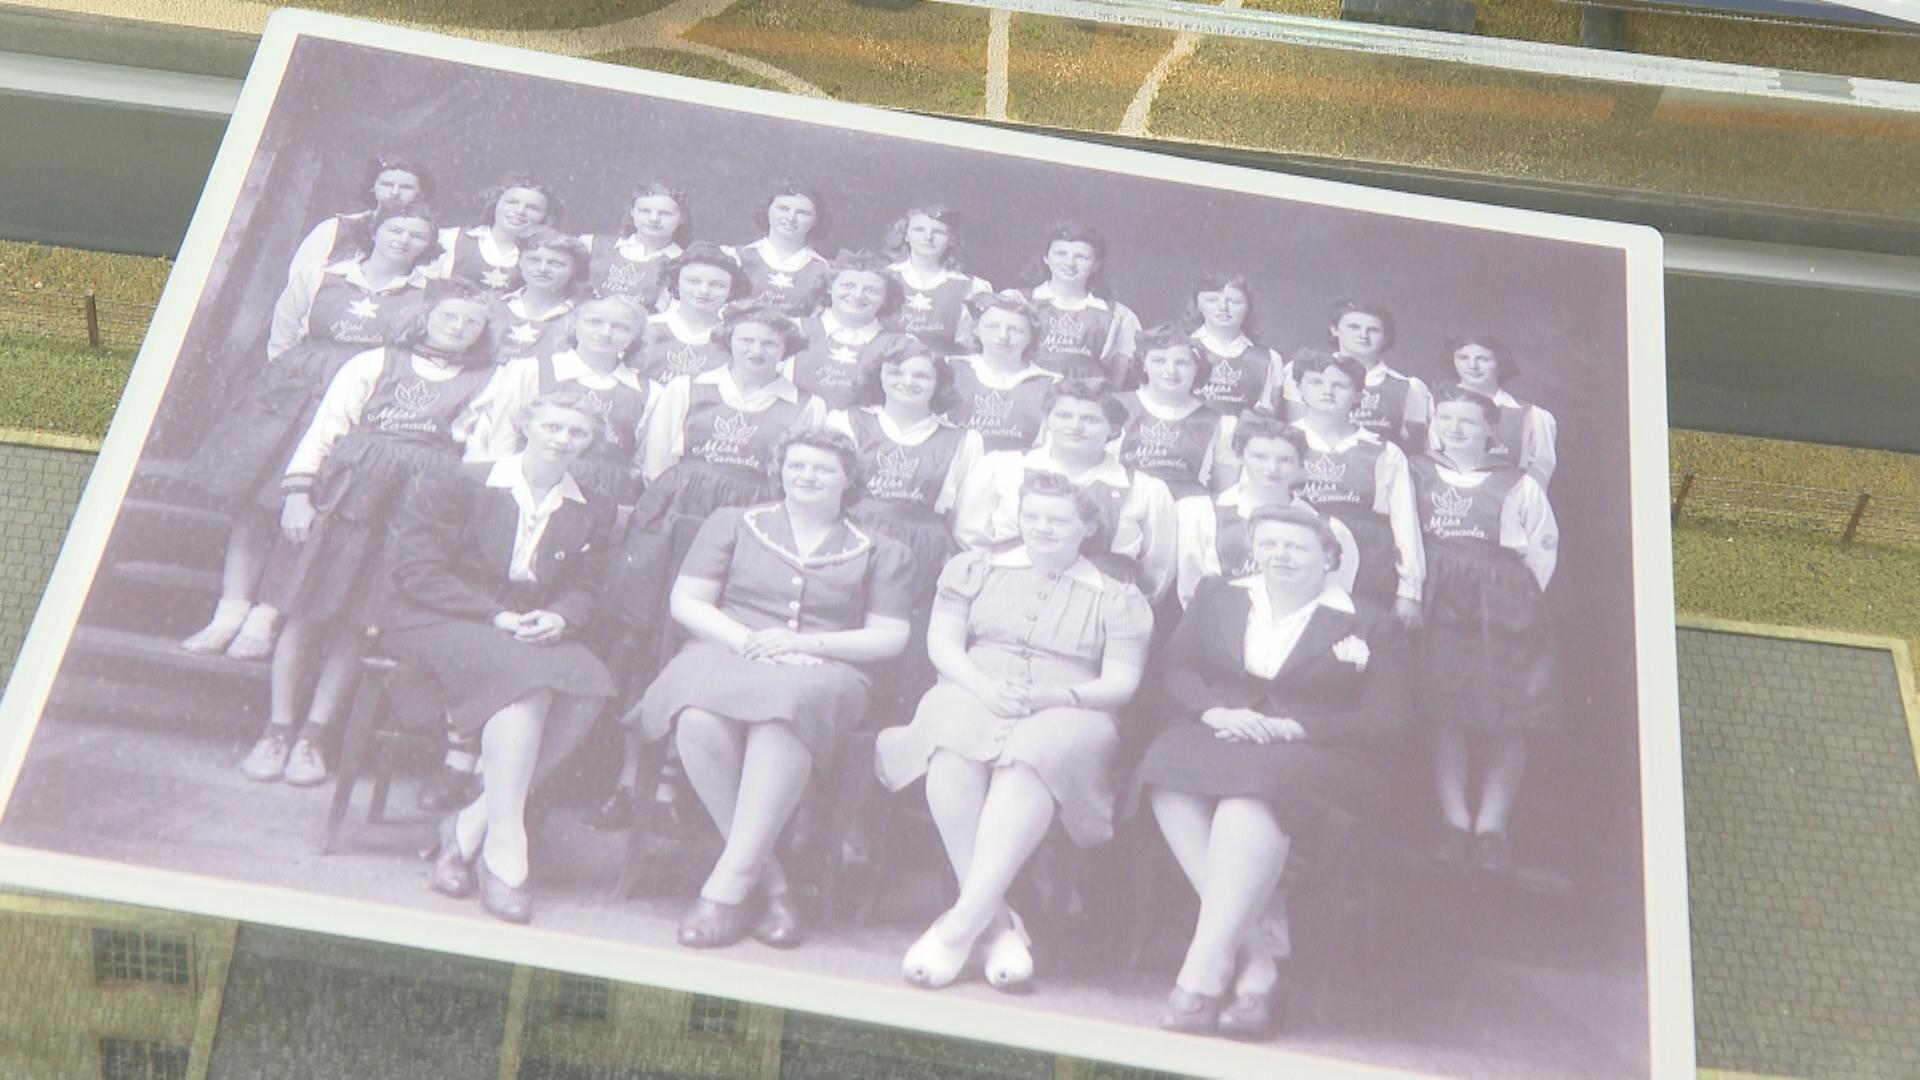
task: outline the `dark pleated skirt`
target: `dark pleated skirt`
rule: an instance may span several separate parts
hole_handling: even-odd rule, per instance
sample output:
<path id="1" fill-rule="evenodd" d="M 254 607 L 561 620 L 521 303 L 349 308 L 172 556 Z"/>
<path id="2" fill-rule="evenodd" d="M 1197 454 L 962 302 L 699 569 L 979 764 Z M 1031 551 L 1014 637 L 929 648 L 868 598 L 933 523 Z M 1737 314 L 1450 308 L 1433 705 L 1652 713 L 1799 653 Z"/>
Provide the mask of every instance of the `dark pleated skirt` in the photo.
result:
<path id="1" fill-rule="evenodd" d="M 1560 715 L 1553 631 L 1541 590 L 1532 574 L 1517 556 L 1507 550 L 1440 541 L 1427 544 L 1425 624 L 1415 648 L 1416 712 L 1427 722 L 1487 731 L 1542 730 L 1557 726 Z"/>
<path id="2" fill-rule="evenodd" d="M 304 342 L 291 348 L 260 372 L 238 401 L 220 414 L 194 454 L 185 477 L 190 484 L 237 510 L 250 506 L 278 515 L 281 505 L 280 482 L 295 445 L 311 423 L 326 388 L 345 362 L 368 346 L 333 343 Z"/>

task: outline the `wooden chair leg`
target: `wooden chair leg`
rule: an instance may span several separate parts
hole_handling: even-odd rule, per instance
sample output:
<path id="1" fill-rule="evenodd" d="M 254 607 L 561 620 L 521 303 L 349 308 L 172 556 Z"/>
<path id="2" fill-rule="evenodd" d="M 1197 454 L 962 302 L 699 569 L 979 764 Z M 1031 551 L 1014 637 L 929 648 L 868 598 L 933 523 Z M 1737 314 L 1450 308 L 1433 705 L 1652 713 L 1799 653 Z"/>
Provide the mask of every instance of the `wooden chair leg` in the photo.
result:
<path id="1" fill-rule="evenodd" d="M 374 766 L 376 776 L 368 813 L 368 821 L 372 824 L 380 824 L 384 822 L 387 803 L 392 783 L 393 774 L 389 755 L 380 755 Z"/>
<path id="2" fill-rule="evenodd" d="M 382 678 L 361 673 L 353 697 L 354 702 L 343 733 L 334 791 L 320 850 L 320 854 L 331 854 L 336 848 L 340 831 L 379 716 L 386 704 Z"/>
<path id="3" fill-rule="evenodd" d="M 613 899 L 617 901 L 630 900 L 638 893 L 647 860 L 647 840 L 659 812 L 655 796 L 660 775 L 665 764 L 670 744 L 669 735 L 644 746 L 637 774 L 643 787 L 636 793 L 638 813 L 627 834 L 620 875 L 614 887 Z"/>

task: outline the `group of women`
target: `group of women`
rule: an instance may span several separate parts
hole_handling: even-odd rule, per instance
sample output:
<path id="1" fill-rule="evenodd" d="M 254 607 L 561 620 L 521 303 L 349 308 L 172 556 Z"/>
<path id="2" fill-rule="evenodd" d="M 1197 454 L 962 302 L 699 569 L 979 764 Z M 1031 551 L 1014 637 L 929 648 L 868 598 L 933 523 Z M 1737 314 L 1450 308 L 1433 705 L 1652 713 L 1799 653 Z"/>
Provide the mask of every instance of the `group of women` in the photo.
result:
<path id="1" fill-rule="evenodd" d="M 1097 846 L 1134 807 L 1147 807 L 1202 902 L 1163 1024 L 1184 1031 L 1263 1037 L 1285 957 L 1282 875 L 1291 842 L 1332 813 L 1381 814 L 1385 755 L 1417 724 L 1431 745 L 1442 860 L 1497 873 L 1511 868 L 1505 833 L 1531 734 L 1557 722 L 1545 589 L 1555 565 L 1553 417 L 1509 393 L 1517 361 L 1496 337 L 1451 342 L 1436 389 L 1388 364 L 1393 318 L 1382 306 L 1343 300 L 1331 310 L 1327 347 L 1283 357 L 1257 341 L 1253 289 L 1240 274 L 1199 274 L 1177 322 L 1147 330 L 1105 287 L 1106 241 L 1071 223 L 1046 233 L 1035 280 L 1001 291 L 965 269 L 955 214 L 937 206 L 907 210 L 875 253 L 815 251 L 829 211 L 817 190 L 780 183 L 754 208 L 762 236 L 732 248 L 694 239 L 690 196 L 657 181 L 638 184 L 613 230 L 563 232 L 559 197 L 540 179 L 513 175 L 481 195 L 470 223 L 437 217 L 425 168 L 389 158 L 368 171 L 369 207 L 324 220 L 300 243 L 270 324 L 266 362 L 211 432 L 189 475 L 232 514 L 220 601 L 185 649 L 272 661 L 270 724 L 240 766 L 253 779 L 316 784 L 368 624 L 382 628 L 382 647 L 434 676 L 445 695 L 449 747 L 430 885 L 513 922 L 530 918 L 526 797 L 605 718 L 618 718 L 627 758 L 605 817 L 654 796 L 643 747 L 662 738 L 725 844 L 678 932 L 685 946 L 798 945 L 806 933 L 780 843 L 804 797 L 858 727 L 876 729 L 874 772 L 893 792 L 919 781 L 959 888 L 902 960 L 908 982 L 939 988 L 977 967 L 993 986 L 1014 991 L 1032 980 L 1031 935 L 1009 892 L 1049 834 Z"/>

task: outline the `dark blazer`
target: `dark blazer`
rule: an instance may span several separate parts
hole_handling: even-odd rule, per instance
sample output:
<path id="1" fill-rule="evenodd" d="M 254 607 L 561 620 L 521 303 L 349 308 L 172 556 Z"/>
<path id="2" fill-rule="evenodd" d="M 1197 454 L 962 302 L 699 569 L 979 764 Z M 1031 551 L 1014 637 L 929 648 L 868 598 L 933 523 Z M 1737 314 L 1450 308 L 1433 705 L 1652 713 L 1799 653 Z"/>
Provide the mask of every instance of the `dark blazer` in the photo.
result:
<path id="1" fill-rule="evenodd" d="M 570 633 L 587 628 L 595 615 L 596 595 L 604 589 L 604 553 L 611 549 L 615 507 L 588 492 L 585 504 L 565 499 L 549 520 L 534 557 L 534 583 L 513 582 L 507 578 L 520 512 L 510 490 L 485 486 L 491 463 L 463 464 L 455 474 L 422 475 L 414 483 L 402 505 L 395 527 L 392 579 L 394 599 L 383 625 L 390 629 L 410 629 L 452 619 L 488 622 L 501 611 L 551 610 L 566 619 Z"/>
<path id="2" fill-rule="evenodd" d="M 1411 665 L 1406 631 L 1393 616 L 1363 608 L 1353 615 L 1321 606 L 1311 617 L 1300 639 L 1274 679 L 1264 681 L 1244 669 L 1244 635 L 1252 604 L 1247 591 L 1218 576 L 1202 581 L 1160 658 L 1157 713 L 1168 722 L 1195 720 L 1209 707 L 1253 708 L 1267 715 L 1294 719 L 1303 726 L 1307 743 L 1323 745 L 1356 745 L 1401 734 L 1412 715 Z M 1333 646 L 1351 636 L 1365 642 L 1370 653 L 1364 669 L 1336 657 Z"/>

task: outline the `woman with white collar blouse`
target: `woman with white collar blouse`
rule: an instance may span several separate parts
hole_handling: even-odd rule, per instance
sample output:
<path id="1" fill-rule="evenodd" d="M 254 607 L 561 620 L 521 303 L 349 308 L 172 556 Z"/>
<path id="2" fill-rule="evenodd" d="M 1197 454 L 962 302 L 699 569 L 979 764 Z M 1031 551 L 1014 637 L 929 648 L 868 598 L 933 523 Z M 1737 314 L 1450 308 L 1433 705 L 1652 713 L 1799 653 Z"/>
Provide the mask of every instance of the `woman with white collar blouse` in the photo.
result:
<path id="1" fill-rule="evenodd" d="M 902 305 L 903 287 L 899 279 L 888 273 L 885 261 L 874 253 L 842 251 L 831 264 L 826 281 L 826 307 L 801 323 L 808 340 L 806 346 L 789 358 L 783 371 L 800 389 L 820 396 L 829 409 L 843 410 L 852 406 L 866 371 L 879 363 L 931 351 L 918 337 L 889 327 L 885 322 Z"/>
<path id="2" fill-rule="evenodd" d="M 1122 381 L 1134 356 L 1141 320 L 1127 305 L 1097 294 L 1103 288 L 1107 246 L 1103 234 L 1074 222 L 1060 222 L 1048 229 L 1037 284 L 1025 293 L 1041 317 L 1032 361 L 1040 366 L 1070 378 L 1102 378 L 1116 386 Z"/>
<path id="3" fill-rule="evenodd" d="M 604 425 L 597 409 L 580 389 L 562 389 L 536 398 L 515 418 L 525 449 L 491 464 L 471 463 L 448 475 L 422 474 L 404 504 L 395 530 L 394 595 L 385 623 L 384 647 L 430 672 L 442 688 L 452 728 L 479 743 L 484 792 L 443 822 L 429 883 L 442 894 L 462 898 L 478 888 L 483 908 L 503 921 L 526 922 L 531 916 L 524 808 L 538 775 L 552 771 L 577 744 L 614 690 L 606 669 L 578 639 L 594 616 L 600 554 L 611 540 L 614 504 L 583 491 L 568 470 Z"/>
<path id="4" fill-rule="evenodd" d="M 1028 452 L 1006 451 L 987 455 L 967 480 L 955 518 L 955 536 L 963 548 L 1003 550 L 1019 542 L 1020 487 L 1032 473 L 1055 473 L 1089 494 L 1099 508 L 1100 528 L 1088 548 L 1089 556 L 1108 573 L 1136 582 L 1149 597 L 1158 600 L 1172 586 L 1176 567 L 1177 517 L 1174 499 L 1164 481 L 1122 463 L 1110 445 L 1128 416 L 1118 399 L 1093 382 L 1067 378 L 1051 387 L 1045 400 L 1046 423 L 1042 445 Z"/>
<path id="5" fill-rule="evenodd" d="M 933 989 L 953 982 L 979 951 L 988 983 L 1004 991 L 1024 987 L 1034 971 L 1026 928 L 1005 902 L 1006 891 L 1058 819 L 1071 841 L 1083 847 L 1111 838 L 1116 761 L 1120 745 L 1116 716 L 1138 687 L 1152 633 L 1153 615 L 1139 589 L 1100 571 L 1083 553 L 1094 549 L 1103 520 L 1098 497 L 1056 474 L 1041 472 L 1024 480 L 1017 493 L 1018 546 L 1002 552 L 970 551 L 955 558 L 941 574 L 928 634 L 928 652 L 942 679 L 922 700 L 910 725 L 881 731 L 876 743 L 876 770 L 883 784 L 896 791 L 925 775 L 927 801 L 960 885 L 958 897 L 903 957 L 903 976 L 915 985 Z"/>
<path id="6" fill-rule="evenodd" d="M 483 222 L 467 228 L 449 227 L 440 230 L 439 243 L 445 254 L 435 273 L 440 277 L 471 280 L 494 296 L 503 295 L 521 286 L 519 264 L 521 239 L 532 229 L 545 225 L 551 226 L 560 216 L 559 200 L 553 188 L 529 174 L 515 173 L 481 194 L 478 200 Z"/>
<path id="7" fill-rule="evenodd" d="M 1151 743 L 1137 774 L 1170 847 L 1202 900 L 1196 928 L 1160 1025 L 1171 1030 L 1263 1039 L 1273 1028 L 1271 1001 L 1281 974 L 1274 946 L 1260 927 L 1275 894 L 1293 839 L 1333 808 L 1363 817 L 1379 812 L 1385 787 L 1373 749 L 1402 731 L 1411 711 L 1406 634 L 1391 615 L 1357 609 L 1331 577 L 1340 553 L 1327 524 L 1310 510 L 1291 506 L 1259 508 L 1246 526 L 1259 572 L 1236 580 L 1213 578 L 1203 582 L 1160 658 L 1158 711 L 1170 724 Z"/>

